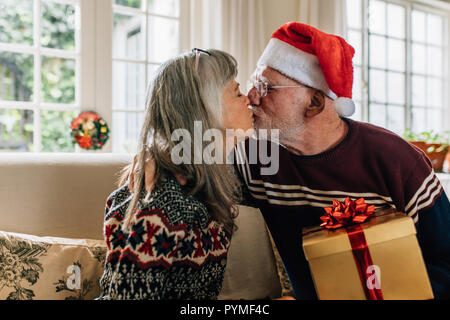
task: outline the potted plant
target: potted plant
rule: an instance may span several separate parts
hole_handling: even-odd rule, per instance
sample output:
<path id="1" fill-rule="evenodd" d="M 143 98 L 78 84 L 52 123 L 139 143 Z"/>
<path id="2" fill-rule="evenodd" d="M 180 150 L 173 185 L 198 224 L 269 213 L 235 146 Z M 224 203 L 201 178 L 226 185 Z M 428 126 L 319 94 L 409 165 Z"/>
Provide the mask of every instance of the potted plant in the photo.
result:
<path id="1" fill-rule="evenodd" d="M 403 135 L 402 134 L 403 138 L 423 151 L 424 151 L 430 160 L 435 171 L 442 171 L 444 166 L 444 162 L 447 154 L 449 150 L 450 136 L 450 131 L 446 131 L 443 133 L 434 132 L 434 130 L 428 131 L 424 131 L 417 134 L 413 132 L 409 129 L 406 129 Z"/>

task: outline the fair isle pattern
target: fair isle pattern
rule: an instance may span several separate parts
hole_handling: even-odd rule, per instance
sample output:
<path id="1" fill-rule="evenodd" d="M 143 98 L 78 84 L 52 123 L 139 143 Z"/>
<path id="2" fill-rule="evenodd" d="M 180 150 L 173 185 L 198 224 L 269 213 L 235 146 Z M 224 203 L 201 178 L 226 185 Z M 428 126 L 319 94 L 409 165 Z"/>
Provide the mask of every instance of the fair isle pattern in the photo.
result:
<path id="1" fill-rule="evenodd" d="M 123 264 L 119 273 L 112 264 L 107 264 L 103 275 L 100 281 L 101 288 L 105 288 L 102 294 L 97 300 L 166 300 L 170 299 L 185 300 L 215 300 L 219 294 L 221 287 L 211 283 L 211 279 L 215 279 L 216 282 L 222 282 L 226 260 L 224 259 L 219 263 L 207 262 L 201 269 L 187 268 L 180 266 L 173 266 L 170 272 L 166 272 L 162 269 L 156 268 L 151 272 L 141 270 L 133 264 Z"/>
<path id="2" fill-rule="evenodd" d="M 333 199 L 343 202 L 347 196 L 357 199 L 363 197 L 366 199 L 366 203 L 375 205 L 376 208 L 395 207 L 392 198 L 374 193 L 342 192 L 344 191 L 323 190 L 311 189 L 305 186 L 295 185 L 285 185 L 275 184 L 260 180 L 254 179 L 250 170 L 248 161 L 249 157 L 246 153 L 245 146 L 245 142 L 238 145 L 235 149 L 237 160 L 237 165 L 239 172 L 243 178 L 252 196 L 257 199 L 265 200 L 272 204 L 287 206 L 295 206 L 306 205 L 323 208 L 328 206 L 332 203 Z"/>
<path id="3" fill-rule="evenodd" d="M 122 232 L 122 221 L 131 196 L 126 185 L 117 190 L 108 198 L 105 217 L 104 234 L 108 249 L 104 274 L 101 280 L 102 294 L 99 299 L 216 299 L 221 290 L 230 238 L 222 225 L 212 220 L 205 206 L 193 197 L 185 194 L 175 179 L 168 179 L 152 192 L 148 202 L 143 201 L 146 195 L 145 190 L 141 193 L 137 211 L 129 233 Z"/>
<path id="4" fill-rule="evenodd" d="M 108 251 L 107 262 L 114 262 L 117 258 L 119 262 L 126 259 L 136 264 L 139 268 L 144 270 L 156 266 L 162 266 L 168 270 L 174 264 L 183 264 L 199 268 L 207 261 L 211 259 L 220 259 L 226 255 L 229 242 L 224 232 L 220 228 L 215 221 L 211 221 L 204 230 L 195 225 L 190 232 L 185 224 L 172 225 L 165 216 L 161 209 L 139 211 L 137 215 L 130 234 L 125 234 L 121 229 L 121 219 L 116 215 L 112 215 L 105 225 L 105 235 Z"/>

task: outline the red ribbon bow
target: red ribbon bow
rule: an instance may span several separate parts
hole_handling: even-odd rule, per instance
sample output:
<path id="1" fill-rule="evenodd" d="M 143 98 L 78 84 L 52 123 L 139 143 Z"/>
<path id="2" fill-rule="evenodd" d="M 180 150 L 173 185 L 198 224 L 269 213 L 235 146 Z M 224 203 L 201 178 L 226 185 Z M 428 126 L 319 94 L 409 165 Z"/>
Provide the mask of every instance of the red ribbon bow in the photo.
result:
<path id="1" fill-rule="evenodd" d="M 374 213 L 375 209 L 375 205 L 368 205 L 363 197 L 353 202 L 348 196 L 343 203 L 333 199 L 333 206 L 324 208 L 327 213 L 319 218 L 324 222 L 319 226 L 329 229 L 335 229 L 348 226 L 354 224 L 359 224 L 365 221 Z"/>

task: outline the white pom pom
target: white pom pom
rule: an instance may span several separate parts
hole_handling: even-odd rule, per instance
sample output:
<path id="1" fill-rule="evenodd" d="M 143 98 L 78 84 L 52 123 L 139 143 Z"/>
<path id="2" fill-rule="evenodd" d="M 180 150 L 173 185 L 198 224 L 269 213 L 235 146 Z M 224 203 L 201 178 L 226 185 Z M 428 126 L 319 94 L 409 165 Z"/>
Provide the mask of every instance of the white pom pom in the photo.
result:
<path id="1" fill-rule="evenodd" d="M 341 116 L 345 117 L 349 117 L 354 114 L 355 110 L 355 105 L 352 99 L 347 98 L 343 97 L 340 97 L 334 100 L 334 107 L 337 113 Z"/>

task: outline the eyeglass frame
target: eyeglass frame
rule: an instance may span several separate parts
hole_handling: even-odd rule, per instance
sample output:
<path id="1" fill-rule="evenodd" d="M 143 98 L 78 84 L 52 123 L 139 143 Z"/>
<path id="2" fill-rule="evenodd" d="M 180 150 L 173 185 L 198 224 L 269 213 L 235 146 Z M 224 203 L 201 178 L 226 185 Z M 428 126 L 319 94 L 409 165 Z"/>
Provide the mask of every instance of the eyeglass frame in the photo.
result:
<path id="1" fill-rule="evenodd" d="M 192 52 L 196 54 L 201 53 L 208 54 L 206 55 L 211 56 L 211 53 L 205 50 L 197 48 L 194 48 L 193 47 Z"/>
<path id="2" fill-rule="evenodd" d="M 295 85 L 287 86 L 280 85 L 276 86 L 269 86 L 268 82 L 257 78 L 256 79 L 252 81 L 250 79 L 247 83 L 248 93 L 253 87 L 257 91 L 261 98 L 267 96 L 269 88 L 272 89 L 295 88 L 300 88 L 304 87 L 309 88 L 311 88 L 305 85 L 299 85 L 293 86 Z M 262 85 L 262 89 L 257 86 L 256 84 L 260 84 Z"/>
<path id="3" fill-rule="evenodd" d="M 196 71 L 198 71 L 198 67 L 200 56 L 201 53 L 205 54 L 209 56 L 213 55 L 209 52 L 208 51 L 197 48 L 193 48 L 192 51 L 194 54 L 195 52 L 195 58 L 194 67 Z"/>

